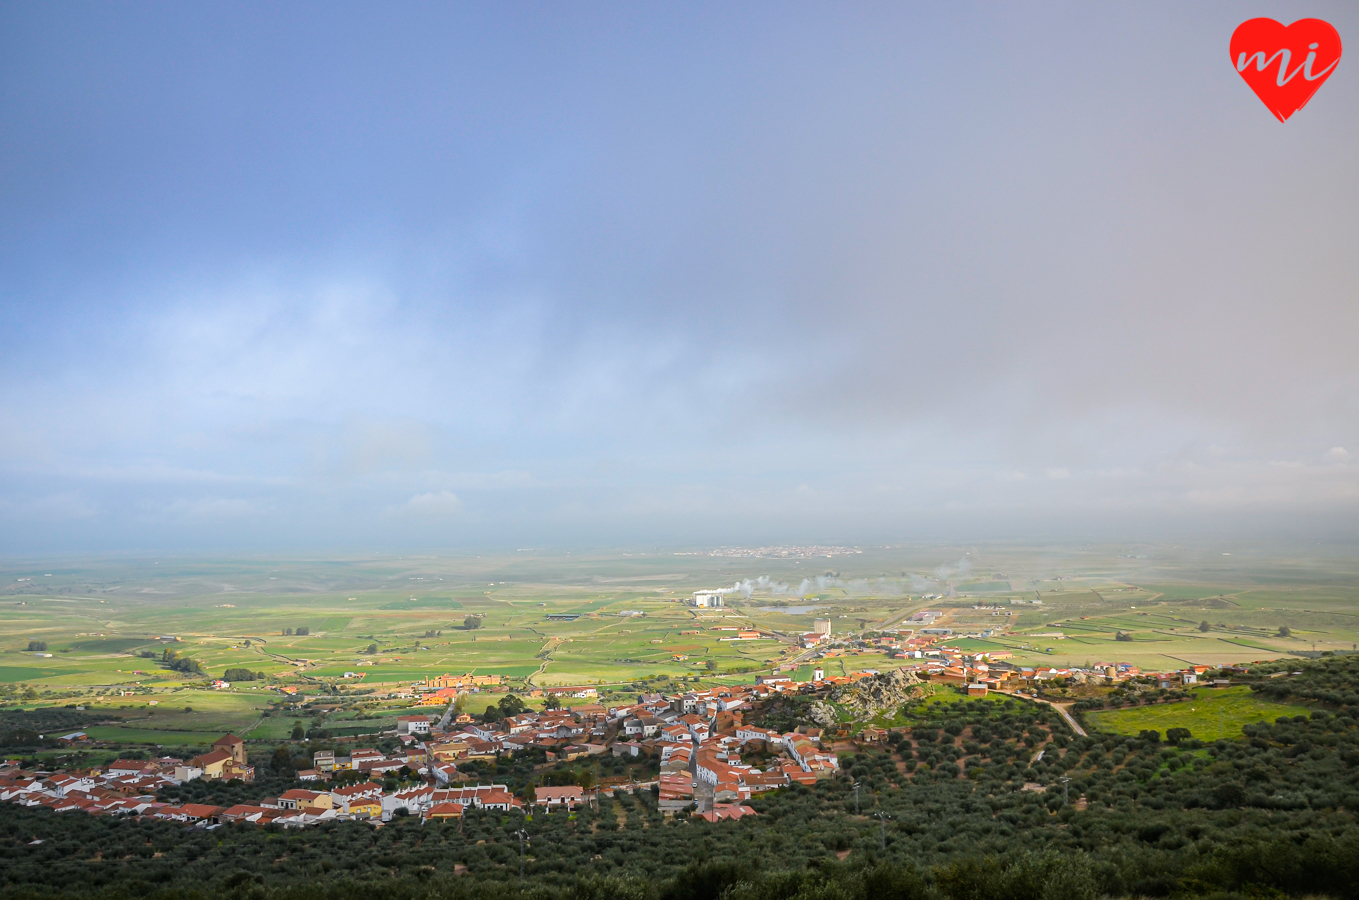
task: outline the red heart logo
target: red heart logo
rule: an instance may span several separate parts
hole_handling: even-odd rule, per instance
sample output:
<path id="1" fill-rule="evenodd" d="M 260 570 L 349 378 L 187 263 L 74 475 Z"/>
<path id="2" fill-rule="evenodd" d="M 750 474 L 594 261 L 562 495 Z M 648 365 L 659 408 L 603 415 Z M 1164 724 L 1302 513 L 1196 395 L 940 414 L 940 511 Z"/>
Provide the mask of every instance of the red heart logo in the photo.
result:
<path id="1" fill-rule="evenodd" d="M 1287 26 L 1269 18 L 1257 18 L 1241 23 L 1233 34 L 1230 43 L 1231 58 L 1236 70 L 1281 123 L 1304 106 L 1335 69 L 1341 57 L 1342 47 L 1339 35 L 1329 23 L 1319 19 L 1301 19 Z"/>

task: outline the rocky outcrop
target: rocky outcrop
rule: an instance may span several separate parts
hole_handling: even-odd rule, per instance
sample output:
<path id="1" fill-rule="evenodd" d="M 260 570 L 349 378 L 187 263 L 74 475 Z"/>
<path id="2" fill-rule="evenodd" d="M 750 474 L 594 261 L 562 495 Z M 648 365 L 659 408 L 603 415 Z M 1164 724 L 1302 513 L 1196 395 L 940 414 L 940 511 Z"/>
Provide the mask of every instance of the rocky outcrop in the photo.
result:
<path id="1" fill-rule="evenodd" d="M 834 707 L 824 701 L 818 700 L 811 705 L 807 716 L 815 723 L 823 728 L 834 728 L 838 723 L 838 715 Z"/>
<path id="2" fill-rule="evenodd" d="M 932 688 L 912 672 L 897 670 L 861 679 L 853 684 L 836 687 L 829 698 L 856 720 L 866 720 L 888 711 L 895 710 L 911 699 L 932 693 Z M 814 706 L 813 719 L 817 715 Z"/>

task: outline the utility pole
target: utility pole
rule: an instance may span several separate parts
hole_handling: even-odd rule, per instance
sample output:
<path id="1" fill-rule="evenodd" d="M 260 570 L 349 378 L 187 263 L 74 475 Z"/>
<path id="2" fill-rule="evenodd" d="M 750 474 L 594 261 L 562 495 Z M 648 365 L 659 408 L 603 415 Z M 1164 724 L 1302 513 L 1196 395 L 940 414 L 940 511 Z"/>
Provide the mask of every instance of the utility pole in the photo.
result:
<path id="1" fill-rule="evenodd" d="M 1064 805 L 1069 805 L 1069 783 L 1072 779 L 1068 776 L 1064 776 L 1060 779 L 1062 784 L 1064 793 Z"/>
<path id="2" fill-rule="evenodd" d="M 885 812 L 880 811 L 876 814 L 879 819 L 881 827 L 881 848 L 885 853 L 886 845 L 885 824 L 888 818 L 891 818 Z"/>
<path id="3" fill-rule="evenodd" d="M 519 876 L 521 883 L 524 879 L 524 845 L 529 837 L 525 830 L 521 829 L 516 833 L 519 838 Z"/>
<path id="4" fill-rule="evenodd" d="M 856 816 L 860 815 L 860 799 L 859 790 L 860 784 L 854 781 L 853 785 L 855 801 Z"/>

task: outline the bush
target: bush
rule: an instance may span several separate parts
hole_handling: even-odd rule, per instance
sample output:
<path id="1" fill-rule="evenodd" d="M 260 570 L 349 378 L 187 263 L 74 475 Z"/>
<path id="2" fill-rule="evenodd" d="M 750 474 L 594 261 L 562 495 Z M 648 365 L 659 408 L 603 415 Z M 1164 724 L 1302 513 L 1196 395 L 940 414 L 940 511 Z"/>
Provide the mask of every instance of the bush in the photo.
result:
<path id="1" fill-rule="evenodd" d="M 266 680 L 266 675 L 262 672 L 253 672 L 244 668 L 232 668 L 225 670 L 222 679 L 228 682 L 243 682 L 260 680 L 261 681 Z"/>
<path id="2" fill-rule="evenodd" d="M 187 656 L 181 657 L 173 650 L 167 648 L 162 651 L 160 659 L 161 666 L 180 673 L 191 675 L 200 675 L 205 674 L 200 663 Z"/>
<path id="3" fill-rule="evenodd" d="M 730 861 L 719 861 L 692 865 L 681 871 L 660 895 L 661 900 L 718 900 L 728 889 L 748 879 L 752 873 L 745 867 Z"/>

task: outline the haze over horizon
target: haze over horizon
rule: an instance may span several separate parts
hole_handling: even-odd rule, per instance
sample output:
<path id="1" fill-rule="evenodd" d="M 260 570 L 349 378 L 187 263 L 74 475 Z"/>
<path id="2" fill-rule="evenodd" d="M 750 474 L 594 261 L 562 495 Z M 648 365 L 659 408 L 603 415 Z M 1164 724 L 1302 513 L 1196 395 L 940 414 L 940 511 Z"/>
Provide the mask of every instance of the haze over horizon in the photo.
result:
<path id="1" fill-rule="evenodd" d="M 1354 539 L 1359 518 L 1359 167 L 1359 86 L 1345 61 L 1305 109 L 1279 124 L 1229 64 L 1231 30 L 1251 16 L 1324 18 L 1359 41 L 1359 9 L 1345 3 L 1199 5 L 956 4 L 940 9 L 763 4 L 377 7 L 365 4 L 0 6 L 0 541 L 6 553 L 749 543 L 1212 534 Z"/>

